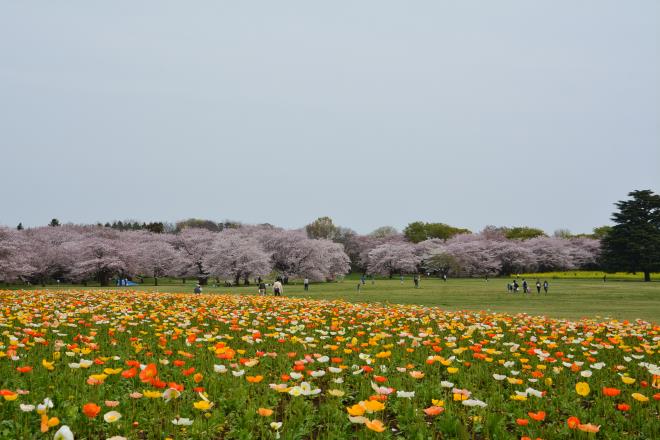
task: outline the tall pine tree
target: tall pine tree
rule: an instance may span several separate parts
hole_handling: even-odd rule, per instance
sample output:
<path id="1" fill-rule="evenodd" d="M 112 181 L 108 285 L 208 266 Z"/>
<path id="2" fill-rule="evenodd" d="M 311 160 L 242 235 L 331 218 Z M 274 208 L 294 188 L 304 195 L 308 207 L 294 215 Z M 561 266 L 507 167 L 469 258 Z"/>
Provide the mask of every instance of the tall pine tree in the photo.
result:
<path id="1" fill-rule="evenodd" d="M 651 281 L 651 272 L 660 270 L 660 195 L 655 194 L 650 190 L 639 190 L 628 193 L 632 200 L 619 201 L 616 205 L 620 211 L 613 213 L 612 219 L 615 224 L 602 240 L 602 262 L 605 269 L 612 271 L 643 272 L 645 281 Z"/>

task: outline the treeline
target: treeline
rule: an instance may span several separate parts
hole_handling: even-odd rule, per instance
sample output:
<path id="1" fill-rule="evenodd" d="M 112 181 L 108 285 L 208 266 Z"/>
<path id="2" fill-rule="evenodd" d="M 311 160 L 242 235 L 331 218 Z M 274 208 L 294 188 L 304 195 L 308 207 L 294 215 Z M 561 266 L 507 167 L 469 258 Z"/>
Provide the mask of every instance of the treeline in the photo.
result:
<path id="1" fill-rule="evenodd" d="M 513 273 L 578 269 L 614 271 L 643 272 L 645 281 L 650 281 L 650 272 L 660 270 L 660 196 L 649 190 L 638 190 L 628 194 L 632 199 L 616 202 L 618 212 L 612 213 L 614 225 L 595 228 L 592 234 L 575 235 L 566 230 L 557 230 L 551 237 L 537 227 L 487 227 L 478 233 L 441 223 L 412 222 L 401 232 L 390 226 L 383 226 L 365 235 L 334 224 L 330 217 L 321 217 L 301 229 L 287 230 L 268 224 L 248 225 L 230 221 L 219 222 L 201 219 L 188 219 L 172 224 L 164 222 L 115 221 L 96 225 L 61 225 L 58 219 L 52 219 L 48 226 L 24 229 L 22 223 L 15 228 L 0 227 L 0 281 L 10 282 L 19 280 L 43 283 L 54 279 L 79 282 L 94 279 L 106 285 L 112 277 L 193 277 L 204 283 L 211 277 L 246 283 L 253 277 L 277 274 L 286 277 L 303 277 L 315 280 L 332 280 L 350 271 L 388 276 L 412 273 L 464 276 L 508 275 Z"/>
<path id="2" fill-rule="evenodd" d="M 220 223 L 191 219 L 168 226 L 161 222 L 143 223 L 131 221 L 115 222 L 104 225 L 60 225 L 58 221 L 52 221 L 49 226 L 25 229 L 0 228 L 0 281 L 11 282 L 20 280 L 43 284 L 55 280 L 78 282 L 95 280 L 106 286 L 114 278 L 150 277 L 156 279 L 163 277 L 195 278 L 205 284 L 209 278 L 247 284 L 256 277 L 266 277 L 275 274 L 292 278 L 307 278 L 318 281 L 334 279 L 351 271 L 391 277 L 396 274 L 422 273 L 459 276 L 487 276 L 537 270 L 593 269 L 597 267 L 600 248 L 599 240 L 587 237 L 531 235 L 528 228 L 504 228 L 488 227 L 478 233 L 437 223 L 413 223 L 402 233 L 391 227 L 382 227 L 366 235 L 335 225 L 329 217 L 321 217 L 300 230 L 287 230 L 267 224 L 247 225 L 231 222 Z M 522 231 L 523 238 L 512 238 L 511 231 Z"/>

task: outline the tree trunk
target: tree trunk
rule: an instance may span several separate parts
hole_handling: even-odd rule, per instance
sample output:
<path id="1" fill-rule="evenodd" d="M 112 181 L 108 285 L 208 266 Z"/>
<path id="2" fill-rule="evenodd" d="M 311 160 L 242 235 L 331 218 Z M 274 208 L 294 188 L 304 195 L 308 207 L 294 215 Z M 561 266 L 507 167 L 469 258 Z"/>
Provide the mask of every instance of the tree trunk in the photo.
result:
<path id="1" fill-rule="evenodd" d="M 646 282 L 650 282 L 651 280 L 650 271 L 648 270 L 644 270 L 644 281 Z"/>
<path id="2" fill-rule="evenodd" d="M 156 277 L 154 277 L 154 285 L 157 286 L 158 286 L 158 278 Z"/>
<path id="3" fill-rule="evenodd" d="M 186 278 L 184 278 L 186 277 L 182 278 L 182 283 L 185 284 L 186 282 Z"/>

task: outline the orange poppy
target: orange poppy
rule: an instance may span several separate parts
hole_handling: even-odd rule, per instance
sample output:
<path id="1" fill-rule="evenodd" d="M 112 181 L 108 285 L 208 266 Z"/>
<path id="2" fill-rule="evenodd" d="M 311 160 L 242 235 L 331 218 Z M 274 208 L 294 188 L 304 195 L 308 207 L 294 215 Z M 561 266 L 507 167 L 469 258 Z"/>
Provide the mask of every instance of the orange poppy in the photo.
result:
<path id="1" fill-rule="evenodd" d="M 271 416 L 273 414 L 273 410 L 272 409 L 264 408 L 259 408 L 257 411 L 257 412 L 260 416 L 267 417 Z"/>
<path id="2" fill-rule="evenodd" d="M 47 415 L 42 413 L 41 418 L 41 424 L 40 429 L 42 433 L 44 433 L 48 431 L 50 427 L 56 426 L 60 423 L 59 419 L 57 417 L 53 417 L 49 419 Z"/>
<path id="3" fill-rule="evenodd" d="M 629 405 L 625 403 L 621 403 L 617 405 L 617 409 L 625 412 L 630 410 L 630 405 Z"/>
<path id="4" fill-rule="evenodd" d="M 439 406 L 432 406 L 423 410 L 426 415 L 431 416 L 435 416 L 441 414 L 444 410 L 444 408 Z"/>
<path id="5" fill-rule="evenodd" d="M 595 433 L 599 432 L 600 428 L 600 426 L 599 425 L 587 424 L 578 424 L 578 429 L 585 432 Z"/>
<path id="6" fill-rule="evenodd" d="M 258 383 L 262 381 L 263 380 L 263 376 L 259 375 L 255 376 L 246 376 L 247 381 L 251 383 Z"/>
<path id="7" fill-rule="evenodd" d="M 572 416 L 567 419 L 567 424 L 570 430 L 571 429 L 576 429 L 580 423 L 580 422 L 579 418 Z"/>
<path id="8" fill-rule="evenodd" d="M 520 426 L 527 426 L 529 424 L 529 420 L 527 419 L 522 419 L 518 418 L 517 420 L 516 418 L 516 424 Z"/>
<path id="9" fill-rule="evenodd" d="M 122 377 L 123 377 L 128 379 L 133 377 L 137 374 L 137 370 L 134 366 L 133 368 L 126 370 L 125 370 L 121 373 Z"/>
<path id="10" fill-rule="evenodd" d="M 604 387 L 602 390 L 604 395 L 611 397 L 617 396 L 619 395 L 621 391 L 619 389 L 613 388 Z"/>
<path id="11" fill-rule="evenodd" d="M 155 364 L 151 363 L 150 363 L 139 373 L 139 377 L 142 382 L 151 382 L 153 378 L 157 377 L 157 369 Z"/>
<path id="12" fill-rule="evenodd" d="M 539 411 L 535 413 L 533 412 L 528 412 L 528 416 L 534 420 L 539 422 L 544 420 L 546 415 L 547 414 L 543 411 Z"/>
<path id="13" fill-rule="evenodd" d="M 184 386 L 182 384 L 178 384 L 175 382 L 169 382 L 167 385 L 168 387 L 176 390 L 180 392 L 184 390 Z"/>

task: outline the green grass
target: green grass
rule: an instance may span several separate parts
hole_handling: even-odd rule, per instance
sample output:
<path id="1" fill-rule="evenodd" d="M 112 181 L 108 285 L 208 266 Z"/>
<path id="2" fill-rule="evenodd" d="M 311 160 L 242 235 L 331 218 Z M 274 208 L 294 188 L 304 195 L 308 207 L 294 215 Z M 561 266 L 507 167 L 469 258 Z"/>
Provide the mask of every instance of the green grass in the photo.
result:
<path id="1" fill-rule="evenodd" d="M 624 272 L 608 273 L 601 271 L 557 271 L 553 272 L 533 273 L 525 273 L 518 275 L 521 277 L 533 278 L 562 279 L 595 279 L 602 280 L 605 275 L 608 281 L 609 280 L 643 281 L 644 273 L 630 273 Z M 656 280 L 660 278 L 660 273 L 652 273 L 651 278 Z"/>
<path id="2" fill-rule="evenodd" d="M 411 277 L 406 277 L 402 285 L 399 279 L 377 279 L 374 285 L 369 279 L 358 294 L 356 287 L 359 280 L 349 278 L 342 282 L 311 284 L 309 293 L 304 291 L 300 283 L 285 285 L 285 296 L 306 297 L 317 299 L 343 299 L 354 302 L 382 302 L 436 306 L 449 310 L 488 310 L 497 312 L 520 313 L 570 319 L 585 318 L 610 319 L 641 319 L 660 323 L 660 281 L 651 283 L 609 280 L 605 283 L 600 279 L 548 279 L 550 285 L 549 294 L 509 294 L 506 290 L 507 279 L 501 278 L 492 279 L 488 282 L 482 279 L 449 279 L 446 283 L 438 279 L 422 279 L 420 288 L 415 290 Z M 154 286 L 147 280 L 144 284 L 134 287 L 123 287 L 118 289 L 169 292 L 192 292 L 195 284 L 190 279 L 184 284 L 179 280 L 162 280 L 159 286 Z M 204 293 L 257 294 L 256 286 L 225 288 L 204 286 Z M 47 289 L 69 289 L 74 288 L 98 289 L 97 285 L 86 287 L 65 285 L 57 286 L 48 285 Z M 536 278 L 528 278 L 532 286 Z M 31 289 L 42 289 L 40 285 Z"/>

